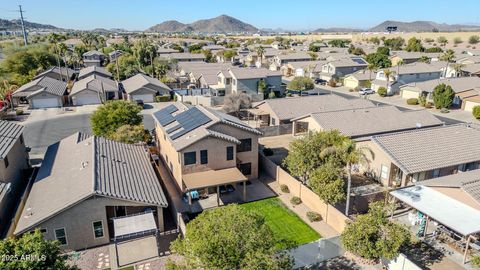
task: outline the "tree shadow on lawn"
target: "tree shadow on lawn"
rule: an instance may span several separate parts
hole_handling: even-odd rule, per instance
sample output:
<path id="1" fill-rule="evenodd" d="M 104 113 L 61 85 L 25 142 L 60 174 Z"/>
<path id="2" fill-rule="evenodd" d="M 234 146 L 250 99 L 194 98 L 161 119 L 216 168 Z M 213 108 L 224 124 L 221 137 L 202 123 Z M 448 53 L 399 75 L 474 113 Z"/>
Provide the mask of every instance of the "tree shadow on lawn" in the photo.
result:
<path id="1" fill-rule="evenodd" d="M 307 270 L 360 270 L 361 268 L 360 266 L 344 257 L 339 257 L 331 259 L 330 259 L 316 264 L 300 268 L 298 269 Z"/>

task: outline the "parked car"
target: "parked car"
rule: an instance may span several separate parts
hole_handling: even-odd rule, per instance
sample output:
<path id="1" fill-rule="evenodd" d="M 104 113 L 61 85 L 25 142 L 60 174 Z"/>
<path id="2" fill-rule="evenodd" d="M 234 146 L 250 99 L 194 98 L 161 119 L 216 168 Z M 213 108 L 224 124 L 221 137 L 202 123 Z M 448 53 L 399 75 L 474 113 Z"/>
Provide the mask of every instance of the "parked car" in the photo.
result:
<path id="1" fill-rule="evenodd" d="M 327 83 L 327 81 L 319 78 L 318 78 L 314 80 L 314 83 L 317 84 L 326 85 Z"/>
<path id="2" fill-rule="evenodd" d="M 145 107 L 145 105 L 143 100 L 136 100 L 137 105 L 141 107 L 143 110 Z"/>
<path id="3" fill-rule="evenodd" d="M 376 92 L 373 89 L 369 88 L 362 88 L 359 92 L 360 95 L 368 95 L 373 94 Z"/>

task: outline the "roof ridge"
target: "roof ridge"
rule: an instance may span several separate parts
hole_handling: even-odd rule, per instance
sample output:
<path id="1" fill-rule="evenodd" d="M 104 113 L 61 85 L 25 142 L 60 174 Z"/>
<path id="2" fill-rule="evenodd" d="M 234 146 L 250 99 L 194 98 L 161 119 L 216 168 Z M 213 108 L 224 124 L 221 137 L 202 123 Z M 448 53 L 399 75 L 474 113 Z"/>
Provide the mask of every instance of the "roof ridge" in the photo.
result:
<path id="1" fill-rule="evenodd" d="M 387 134 L 382 134 L 374 136 L 371 138 L 374 139 L 380 137 L 390 136 L 394 135 L 401 134 L 416 132 L 425 132 L 430 130 L 444 128 L 448 128 L 458 126 L 463 126 L 467 127 L 472 123 L 457 123 L 455 124 L 446 125 L 430 127 L 419 129 L 409 130 L 405 131 L 395 132 Z M 478 129 L 475 127 L 469 127 L 471 128 Z M 477 125 L 478 124 L 474 124 L 473 122 L 473 125 Z"/>

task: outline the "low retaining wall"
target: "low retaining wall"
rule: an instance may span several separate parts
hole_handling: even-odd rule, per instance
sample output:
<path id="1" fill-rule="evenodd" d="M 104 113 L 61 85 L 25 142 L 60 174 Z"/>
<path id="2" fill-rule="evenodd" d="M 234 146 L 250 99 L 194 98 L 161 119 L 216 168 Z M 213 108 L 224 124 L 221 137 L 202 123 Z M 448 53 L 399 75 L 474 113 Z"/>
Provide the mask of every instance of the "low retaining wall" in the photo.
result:
<path id="1" fill-rule="evenodd" d="M 317 194 L 316 194 L 300 181 L 297 180 L 279 166 L 278 166 L 261 153 L 259 153 L 260 166 L 264 171 L 272 177 L 274 177 L 279 184 L 288 186 L 289 190 L 292 195 L 300 198 L 305 205 L 313 211 L 317 212 L 322 215 L 323 220 L 340 234 L 344 230 L 349 218 L 332 206 L 323 202 Z"/>

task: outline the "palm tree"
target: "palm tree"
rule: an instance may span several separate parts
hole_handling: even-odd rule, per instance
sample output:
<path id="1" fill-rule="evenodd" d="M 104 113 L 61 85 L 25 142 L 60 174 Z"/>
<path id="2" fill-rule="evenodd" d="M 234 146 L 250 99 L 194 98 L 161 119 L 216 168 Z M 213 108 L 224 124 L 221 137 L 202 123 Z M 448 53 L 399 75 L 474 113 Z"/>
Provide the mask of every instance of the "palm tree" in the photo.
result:
<path id="1" fill-rule="evenodd" d="M 462 67 L 463 69 L 464 65 L 460 63 L 456 63 L 451 65 L 451 67 L 454 69 L 455 73 L 455 77 L 460 77 L 461 75 Z"/>
<path id="2" fill-rule="evenodd" d="M 260 63 L 262 63 L 263 57 L 265 53 L 265 49 L 260 45 L 257 50 L 256 53 L 257 51 L 257 56 L 260 60 Z"/>
<path id="3" fill-rule="evenodd" d="M 405 64 L 403 60 L 399 60 L 397 63 L 397 74 L 400 74 L 400 66 L 404 65 Z"/>
<path id="4" fill-rule="evenodd" d="M 367 69 L 368 69 L 370 73 L 369 78 L 370 82 L 372 79 L 372 72 L 376 70 L 376 66 L 374 64 L 370 63 L 369 65 L 368 63 Z"/>
<path id="5" fill-rule="evenodd" d="M 387 91 L 389 90 L 390 84 L 390 76 L 394 74 L 394 72 L 388 69 L 384 69 L 383 71 L 385 76 L 386 76 L 387 82 Z"/>
<path id="6" fill-rule="evenodd" d="M 151 76 L 154 77 L 155 70 L 154 65 L 154 59 L 156 55 L 156 47 L 152 44 L 150 42 L 150 44 L 146 46 L 145 51 L 146 49 L 146 54 L 149 56 L 150 60 L 150 64 L 152 67 L 152 72 Z"/>
<path id="7" fill-rule="evenodd" d="M 65 43 L 57 43 L 57 48 L 59 55 L 59 56 L 63 57 L 64 65 L 65 63 L 66 75 L 66 80 L 64 81 L 68 81 L 69 77 L 68 68 L 66 58 L 66 54 L 68 50 L 68 49 Z M 62 74 L 61 69 L 60 70 L 60 74 Z"/>
<path id="8" fill-rule="evenodd" d="M 52 44 L 52 47 L 56 56 L 57 64 L 58 68 L 60 71 L 60 80 L 62 80 L 61 68 L 60 63 L 60 54 L 58 46 L 60 40 L 60 36 L 56 33 L 50 33 L 47 38 L 50 44 Z"/>
<path id="9" fill-rule="evenodd" d="M 6 102 L 7 104 L 9 103 L 12 107 L 13 110 L 13 102 L 11 99 L 11 94 L 17 90 L 18 88 L 18 86 L 13 84 L 10 84 L 10 82 L 6 80 L 4 80 L 0 86 L 0 101 Z"/>
<path id="10" fill-rule="evenodd" d="M 446 65 L 444 75 L 445 78 L 447 76 L 447 72 L 449 65 L 455 58 L 454 51 L 450 49 L 446 51 L 440 56 L 440 60 L 445 61 L 446 61 Z"/>

